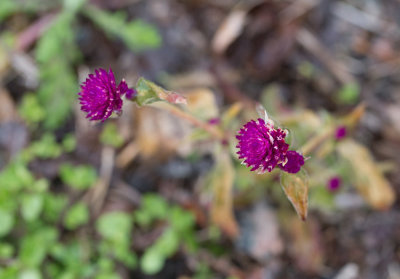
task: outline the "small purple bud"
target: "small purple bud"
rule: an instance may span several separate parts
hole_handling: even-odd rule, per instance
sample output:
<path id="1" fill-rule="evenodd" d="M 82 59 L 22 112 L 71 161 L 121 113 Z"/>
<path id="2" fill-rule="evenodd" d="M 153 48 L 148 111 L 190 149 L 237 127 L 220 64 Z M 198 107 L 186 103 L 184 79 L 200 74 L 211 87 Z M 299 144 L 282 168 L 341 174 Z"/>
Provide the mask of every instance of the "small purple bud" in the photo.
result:
<path id="1" fill-rule="evenodd" d="M 331 192 L 338 190 L 340 188 L 341 184 L 341 178 L 337 176 L 334 177 L 333 177 L 328 181 L 327 186 L 328 190 L 333 191 Z"/>
<path id="2" fill-rule="evenodd" d="M 347 134 L 347 128 L 344 126 L 341 126 L 337 127 L 337 128 L 335 132 L 335 138 L 336 140 L 340 140 L 344 138 Z"/>
<path id="3" fill-rule="evenodd" d="M 212 118 L 208 120 L 208 123 L 212 125 L 218 125 L 220 122 L 220 118 L 216 117 L 214 118 Z"/>
<path id="4" fill-rule="evenodd" d="M 286 155 L 287 159 L 286 163 L 284 164 L 279 164 L 279 168 L 286 172 L 294 174 L 295 173 L 299 172 L 301 168 L 304 164 L 304 156 L 299 153 L 295 151 L 288 151 Z"/>

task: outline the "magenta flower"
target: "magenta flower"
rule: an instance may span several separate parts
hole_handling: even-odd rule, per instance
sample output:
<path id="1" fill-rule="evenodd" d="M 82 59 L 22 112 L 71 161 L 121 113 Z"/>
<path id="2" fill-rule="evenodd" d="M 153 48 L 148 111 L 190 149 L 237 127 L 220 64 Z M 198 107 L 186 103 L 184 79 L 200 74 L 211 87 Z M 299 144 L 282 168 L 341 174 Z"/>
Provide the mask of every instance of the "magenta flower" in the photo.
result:
<path id="1" fill-rule="evenodd" d="M 103 69 L 95 70 L 95 74 L 90 74 L 86 81 L 81 84 L 81 91 L 78 93 L 81 106 L 81 110 L 87 113 L 86 119 L 95 120 L 99 120 L 103 121 L 110 117 L 113 112 L 120 114 L 122 111 L 122 106 L 123 102 L 121 98 L 125 93 L 128 99 L 131 99 L 136 93 L 135 89 L 129 89 L 124 79 L 121 81 L 117 87 L 116 84 L 114 75 L 111 68 L 108 73 Z"/>
<path id="2" fill-rule="evenodd" d="M 341 178 L 337 176 L 333 177 L 328 181 L 328 182 L 327 186 L 328 190 L 332 191 L 336 191 L 339 187 L 340 189 L 341 183 Z"/>
<path id="3" fill-rule="evenodd" d="M 279 164 L 279 168 L 289 173 L 295 173 L 299 172 L 301 168 L 304 164 L 304 156 L 295 151 L 288 151 L 286 154 L 287 161 L 284 163 Z"/>
<path id="4" fill-rule="evenodd" d="M 236 137 L 239 141 L 237 146 L 238 150 L 239 159 L 243 159 L 243 163 L 252 168 L 251 171 L 259 170 L 262 174 L 267 171 L 270 172 L 279 164 L 286 162 L 286 155 L 289 145 L 285 142 L 286 132 L 278 128 L 279 129 L 274 128 L 272 123 L 266 123 L 261 118 L 256 121 L 253 120 L 245 124 Z"/>
<path id="5" fill-rule="evenodd" d="M 335 132 L 335 139 L 338 140 L 342 139 L 343 138 L 347 135 L 347 130 L 345 126 L 341 126 L 337 127 L 337 128 Z"/>

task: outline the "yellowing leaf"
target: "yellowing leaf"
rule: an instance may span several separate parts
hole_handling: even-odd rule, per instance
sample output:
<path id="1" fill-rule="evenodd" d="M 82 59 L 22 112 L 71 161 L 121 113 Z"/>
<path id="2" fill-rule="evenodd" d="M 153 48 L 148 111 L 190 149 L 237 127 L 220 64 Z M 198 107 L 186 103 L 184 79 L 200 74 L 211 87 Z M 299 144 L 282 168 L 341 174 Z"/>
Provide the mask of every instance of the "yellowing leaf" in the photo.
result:
<path id="1" fill-rule="evenodd" d="M 198 118 L 203 120 L 207 120 L 218 117 L 219 113 L 217 104 L 214 93 L 210 89 L 206 88 L 197 88 L 186 92 L 185 97 L 186 95 L 188 101 L 187 110 L 192 114 Z"/>
<path id="2" fill-rule="evenodd" d="M 135 128 L 137 132 L 136 134 L 135 143 L 137 149 L 141 155 L 147 158 L 154 156 L 160 157 L 177 152 L 181 154 L 185 154 L 191 150 L 191 142 L 188 140 L 191 133 L 190 125 L 183 120 L 173 115 L 167 111 L 152 107 L 145 106 L 135 111 L 136 115 L 135 120 L 136 118 Z"/>
<path id="3" fill-rule="evenodd" d="M 364 114 L 366 109 L 366 107 L 365 103 L 361 103 L 356 107 L 347 115 L 343 118 L 343 122 L 347 127 L 352 128 L 359 123 L 360 120 Z"/>
<path id="4" fill-rule="evenodd" d="M 211 211 L 211 217 L 213 222 L 217 225 L 228 235 L 233 238 L 237 237 L 239 233 L 239 229 L 233 214 L 232 193 L 232 188 L 234 180 L 234 170 L 231 159 L 227 150 L 221 150 L 217 156 L 217 164 L 214 172 L 211 178 L 211 186 L 214 194 Z"/>
<path id="5" fill-rule="evenodd" d="M 307 217 L 308 207 L 308 186 L 309 182 L 307 174 L 304 170 L 302 170 L 296 174 L 292 174 L 284 172 L 282 172 L 281 177 L 281 184 L 284 191 L 287 197 L 292 204 L 300 218 L 304 221 Z"/>
<path id="6" fill-rule="evenodd" d="M 392 205 L 395 199 L 395 194 L 389 183 L 383 175 L 381 171 L 375 162 L 369 150 L 360 144 L 350 139 L 342 141 L 338 144 L 338 150 L 342 157 L 343 157 L 349 161 L 353 169 L 354 174 L 353 177 L 355 186 L 360 193 L 364 198 L 373 208 L 382 210 L 386 209 Z"/>
<path id="7" fill-rule="evenodd" d="M 228 47 L 240 34 L 242 30 L 245 25 L 247 11 L 243 10 L 236 9 L 231 12 L 218 29 L 212 41 L 212 50 L 218 54 L 223 54 Z"/>

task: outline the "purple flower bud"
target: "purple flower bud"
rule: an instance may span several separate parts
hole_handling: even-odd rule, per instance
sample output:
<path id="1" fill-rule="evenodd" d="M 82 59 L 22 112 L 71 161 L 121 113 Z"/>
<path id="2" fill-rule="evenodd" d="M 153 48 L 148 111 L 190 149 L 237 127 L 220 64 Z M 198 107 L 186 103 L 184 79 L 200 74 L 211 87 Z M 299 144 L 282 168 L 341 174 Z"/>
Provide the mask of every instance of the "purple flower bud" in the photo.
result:
<path id="1" fill-rule="evenodd" d="M 328 190 L 333 191 L 335 191 L 340 187 L 341 183 L 341 178 L 337 176 L 336 176 L 334 177 L 333 177 L 328 181 L 327 186 Z"/>
<path id="2" fill-rule="evenodd" d="M 347 128 L 344 126 L 341 126 L 337 127 L 337 128 L 335 132 L 335 139 L 338 140 L 342 139 L 343 138 L 347 135 Z"/>
<path id="3" fill-rule="evenodd" d="M 253 120 L 245 124 L 236 137 L 239 141 L 237 146 L 238 150 L 239 159 L 243 159 L 243 163 L 252 168 L 251 171 L 258 170 L 260 173 L 271 172 L 277 165 L 286 161 L 286 155 L 289 145 L 285 142 L 286 132 L 279 128 L 275 129 L 271 123 L 266 123 L 261 118 L 256 121 Z"/>
<path id="4" fill-rule="evenodd" d="M 210 118 L 208 121 L 208 123 L 212 125 L 216 125 L 220 124 L 221 121 L 220 118 L 216 117 L 214 118 Z"/>
<path id="5" fill-rule="evenodd" d="M 78 93 L 81 106 L 81 110 L 87 113 L 86 117 L 92 120 L 99 120 L 103 121 L 110 117 L 113 112 L 120 114 L 122 111 L 122 106 L 123 102 L 121 98 L 125 93 L 128 99 L 132 98 L 137 93 L 132 89 L 128 88 L 126 83 L 123 79 L 117 88 L 114 75 L 111 68 L 108 73 L 103 69 L 95 70 L 95 74 L 90 74 L 86 81 L 81 84 L 81 91 Z"/>
<path id="6" fill-rule="evenodd" d="M 304 164 L 304 159 L 303 155 L 295 151 L 288 151 L 286 155 L 287 160 L 286 163 L 283 163 L 279 164 L 279 168 L 289 173 L 294 173 L 292 174 L 299 172 L 301 168 Z"/>

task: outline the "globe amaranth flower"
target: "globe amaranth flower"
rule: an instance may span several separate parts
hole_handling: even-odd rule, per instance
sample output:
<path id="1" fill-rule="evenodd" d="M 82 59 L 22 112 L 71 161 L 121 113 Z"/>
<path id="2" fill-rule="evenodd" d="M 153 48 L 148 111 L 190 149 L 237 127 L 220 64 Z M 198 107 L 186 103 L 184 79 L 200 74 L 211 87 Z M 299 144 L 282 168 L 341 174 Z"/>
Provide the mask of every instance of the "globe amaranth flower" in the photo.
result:
<path id="1" fill-rule="evenodd" d="M 81 85 L 81 91 L 78 93 L 81 106 L 81 110 L 87 113 L 86 117 L 92 120 L 99 120 L 103 121 L 110 117 L 113 112 L 120 114 L 122 111 L 122 106 L 123 102 L 121 98 L 125 93 L 126 98 L 131 99 L 136 93 L 134 89 L 130 89 L 124 80 L 121 81 L 117 87 L 114 75 L 110 68 L 108 72 L 103 69 L 97 69 L 94 74 L 90 74 L 88 78 Z"/>
<path id="2" fill-rule="evenodd" d="M 279 128 L 274 128 L 272 123 L 266 123 L 262 118 L 255 121 L 253 120 L 245 124 L 236 137 L 239 141 L 237 146 L 238 150 L 239 159 L 243 159 L 243 163 L 252 168 L 251 171 L 257 170 L 261 173 L 270 172 L 279 164 L 287 162 L 286 156 L 289 146 L 285 141 L 286 132 Z"/>
<path id="3" fill-rule="evenodd" d="M 286 157 L 287 159 L 285 163 L 279 164 L 279 168 L 289 173 L 295 173 L 299 172 L 301 168 L 304 164 L 304 157 L 300 153 L 291 150 L 286 153 Z"/>
<path id="4" fill-rule="evenodd" d="M 299 172 L 304 163 L 304 156 L 295 151 L 288 150 L 289 146 L 285 141 L 285 139 L 287 132 L 279 128 L 274 128 L 273 122 L 267 122 L 262 119 L 258 119 L 255 121 L 253 120 L 245 124 L 236 137 L 239 141 L 237 146 L 238 150 L 239 159 L 243 159 L 243 163 L 250 167 L 252 171 L 258 170 L 260 173 L 271 172 L 275 167 L 279 167 L 282 170 L 292 174 Z"/>

